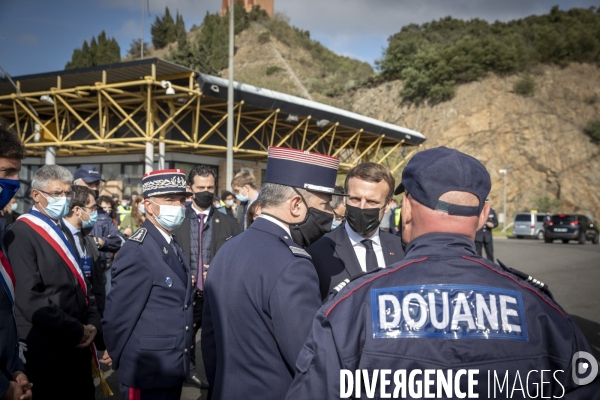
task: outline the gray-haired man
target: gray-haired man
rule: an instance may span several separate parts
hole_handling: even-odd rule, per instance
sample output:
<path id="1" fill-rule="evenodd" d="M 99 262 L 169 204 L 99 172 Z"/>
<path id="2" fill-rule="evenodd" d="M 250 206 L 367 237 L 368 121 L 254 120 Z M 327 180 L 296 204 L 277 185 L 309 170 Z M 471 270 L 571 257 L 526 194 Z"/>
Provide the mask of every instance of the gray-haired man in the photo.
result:
<path id="1" fill-rule="evenodd" d="M 71 184 L 73 177 L 65 168 L 54 165 L 46 165 L 38 170 L 32 180 L 32 197 L 35 205 L 29 213 L 22 215 L 5 235 L 4 241 L 17 283 L 15 291 L 15 312 L 21 340 L 27 344 L 26 358 L 28 375 L 35 384 L 35 398 L 95 399 L 95 389 L 92 376 L 92 357 L 96 355 L 92 342 L 102 326 L 90 285 L 81 270 L 79 256 L 69 243 L 59 226 L 59 222 L 69 211 L 69 206 L 72 195 Z M 69 377 L 68 387 L 65 386 L 65 376 Z"/>

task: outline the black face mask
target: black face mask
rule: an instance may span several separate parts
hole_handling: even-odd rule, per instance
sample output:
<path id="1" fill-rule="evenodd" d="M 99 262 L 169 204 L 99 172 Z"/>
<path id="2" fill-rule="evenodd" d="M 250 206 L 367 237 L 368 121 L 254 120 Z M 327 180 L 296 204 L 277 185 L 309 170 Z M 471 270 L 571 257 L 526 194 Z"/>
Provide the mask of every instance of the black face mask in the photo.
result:
<path id="1" fill-rule="evenodd" d="M 203 191 L 194 194 L 194 201 L 199 208 L 205 209 L 211 206 L 213 202 L 214 197 L 215 197 L 214 193 L 212 193 L 207 191 Z"/>
<path id="2" fill-rule="evenodd" d="M 309 206 L 307 216 L 303 222 L 295 225 L 293 224 L 290 225 L 290 230 L 292 238 L 295 242 L 305 248 L 306 248 L 319 239 L 326 233 L 330 231 L 333 219 L 333 214 L 322 211 Z"/>
<path id="3" fill-rule="evenodd" d="M 330 232 L 333 219 L 333 214 L 322 211 L 312 207 L 309 207 L 303 196 L 294 188 L 293 189 L 302 199 L 308 209 L 305 219 L 299 223 L 290 223 L 274 216 L 270 214 L 264 213 L 288 225 L 289 225 L 291 235 L 294 242 L 303 247 L 306 248 L 319 239 L 326 233 Z"/>
<path id="4" fill-rule="evenodd" d="M 355 207 L 346 204 L 346 219 L 351 228 L 357 233 L 363 236 L 365 236 L 377 228 L 380 223 L 379 215 L 382 208 L 371 208 L 363 209 Z"/>

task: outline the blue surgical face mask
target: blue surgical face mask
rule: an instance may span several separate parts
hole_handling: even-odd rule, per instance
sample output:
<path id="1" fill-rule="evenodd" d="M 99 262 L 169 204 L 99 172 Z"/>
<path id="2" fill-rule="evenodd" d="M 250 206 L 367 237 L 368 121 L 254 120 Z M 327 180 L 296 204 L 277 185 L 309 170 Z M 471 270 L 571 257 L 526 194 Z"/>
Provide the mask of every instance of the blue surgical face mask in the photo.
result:
<path id="1" fill-rule="evenodd" d="M 241 192 L 237 194 L 236 193 L 236 198 L 241 202 L 245 202 L 249 201 L 248 194 L 248 192 L 246 195 L 242 195 Z"/>
<path id="2" fill-rule="evenodd" d="M 337 227 L 341 225 L 341 221 L 338 220 L 334 218 L 332 222 L 332 225 L 331 230 L 333 230 L 337 228 Z"/>
<path id="3" fill-rule="evenodd" d="M 138 206 L 138 211 L 143 214 L 145 214 L 145 209 L 144 204 L 140 203 Z"/>
<path id="4" fill-rule="evenodd" d="M 17 203 L 13 203 L 11 206 L 11 211 L 16 211 L 18 207 L 18 204 Z"/>
<path id="5" fill-rule="evenodd" d="M 91 213 L 88 213 L 82 210 L 82 211 L 88 215 L 89 219 L 86 221 L 80 218 L 82 221 L 82 228 L 90 228 L 94 226 L 97 220 L 98 216 L 97 210 Z"/>
<path id="6" fill-rule="evenodd" d="M 155 214 L 156 221 L 167 231 L 172 231 L 179 227 L 182 223 L 185 218 L 185 209 L 180 206 L 174 206 L 160 205 L 154 202 L 153 203 L 159 207 L 160 211 L 160 215 L 156 216 Z"/>
<path id="7" fill-rule="evenodd" d="M 58 220 L 64 217 L 69 212 L 70 198 L 64 197 L 52 198 L 54 197 L 46 197 L 42 192 L 42 196 L 46 198 L 48 202 L 48 206 L 43 209 L 49 217 L 53 219 Z"/>
<path id="8" fill-rule="evenodd" d="M 16 194 L 20 187 L 20 181 L 17 179 L 0 179 L 0 209 L 4 208 Z"/>

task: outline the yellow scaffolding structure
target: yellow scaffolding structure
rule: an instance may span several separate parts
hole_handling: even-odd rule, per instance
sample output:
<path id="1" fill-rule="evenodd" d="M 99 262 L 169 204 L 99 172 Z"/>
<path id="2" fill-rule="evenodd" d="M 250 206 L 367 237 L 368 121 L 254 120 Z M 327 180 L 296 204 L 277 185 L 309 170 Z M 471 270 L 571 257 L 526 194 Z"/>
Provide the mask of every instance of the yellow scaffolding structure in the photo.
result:
<path id="1" fill-rule="evenodd" d="M 28 150 L 28 155 L 43 157 L 47 146 L 55 147 L 57 157 L 143 153 L 148 142 L 158 149 L 163 142 L 165 151 L 224 157 L 227 147 L 224 125 L 227 118 L 226 102 L 201 91 L 196 79 L 198 74 L 181 66 L 176 74 L 163 75 L 157 74 L 157 63 L 151 63 L 149 74 L 135 79 L 110 80 L 111 69 L 101 70 L 101 80 L 81 85 L 63 85 L 63 77 L 57 72 L 55 85 L 31 91 L 21 90 L 22 82 L 16 78 L 17 88 L 9 93 L 0 91 L 0 116 L 8 118 Z M 326 121 L 318 121 L 309 115 L 291 117 L 277 109 L 263 109 L 247 104 L 242 100 L 235 103 L 234 157 L 241 160 L 266 161 L 268 146 L 282 146 L 317 152 L 341 158 L 341 171 L 348 170 L 360 162 L 371 161 L 388 165 L 395 172 L 419 148 L 405 141 L 383 135 L 350 128 Z M 176 94 L 168 95 L 161 81 L 169 81 Z M 412 152 L 401 151 L 402 146 L 412 145 Z"/>

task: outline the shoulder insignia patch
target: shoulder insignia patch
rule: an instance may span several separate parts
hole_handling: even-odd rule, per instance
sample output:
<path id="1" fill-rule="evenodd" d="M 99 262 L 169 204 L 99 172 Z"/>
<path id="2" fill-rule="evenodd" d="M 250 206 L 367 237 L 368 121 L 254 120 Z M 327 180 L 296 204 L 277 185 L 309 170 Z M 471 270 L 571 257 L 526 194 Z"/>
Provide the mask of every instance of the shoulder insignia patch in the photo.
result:
<path id="1" fill-rule="evenodd" d="M 548 285 L 542 282 L 527 274 L 513 268 L 507 266 L 499 260 L 497 260 L 498 264 L 504 269 L 509 272 L 526 281 L 535 287 L 541 290 L 545 293 L 551 296 Z"/>
<path id="2" fill-rule="evenodd" d="M 332 289 L 336 292 L 337 292 L 341 291 L 349 282 L 350 284 L 350 279 L 347 278 L 335 287 Z"/>
<path id="3" fill-rule="evenodd" d="M 145 228 L 140 228 L 132 234 L 129 238 L 128 240 L 134 241 L 139 243 L 143 243 L 144 240 L 146 235 L 147 235 L 147 229 Z"/>
<path id="4" fill-rule="evenodd" d="M 291 251 L 294 255 L 299 256 L 305 257 L 311 259 L 313 259 L 312 258 L 309 253 L 305 250 L 301 248 L 293 246 L 289 246 L 289 247 Z"/>

